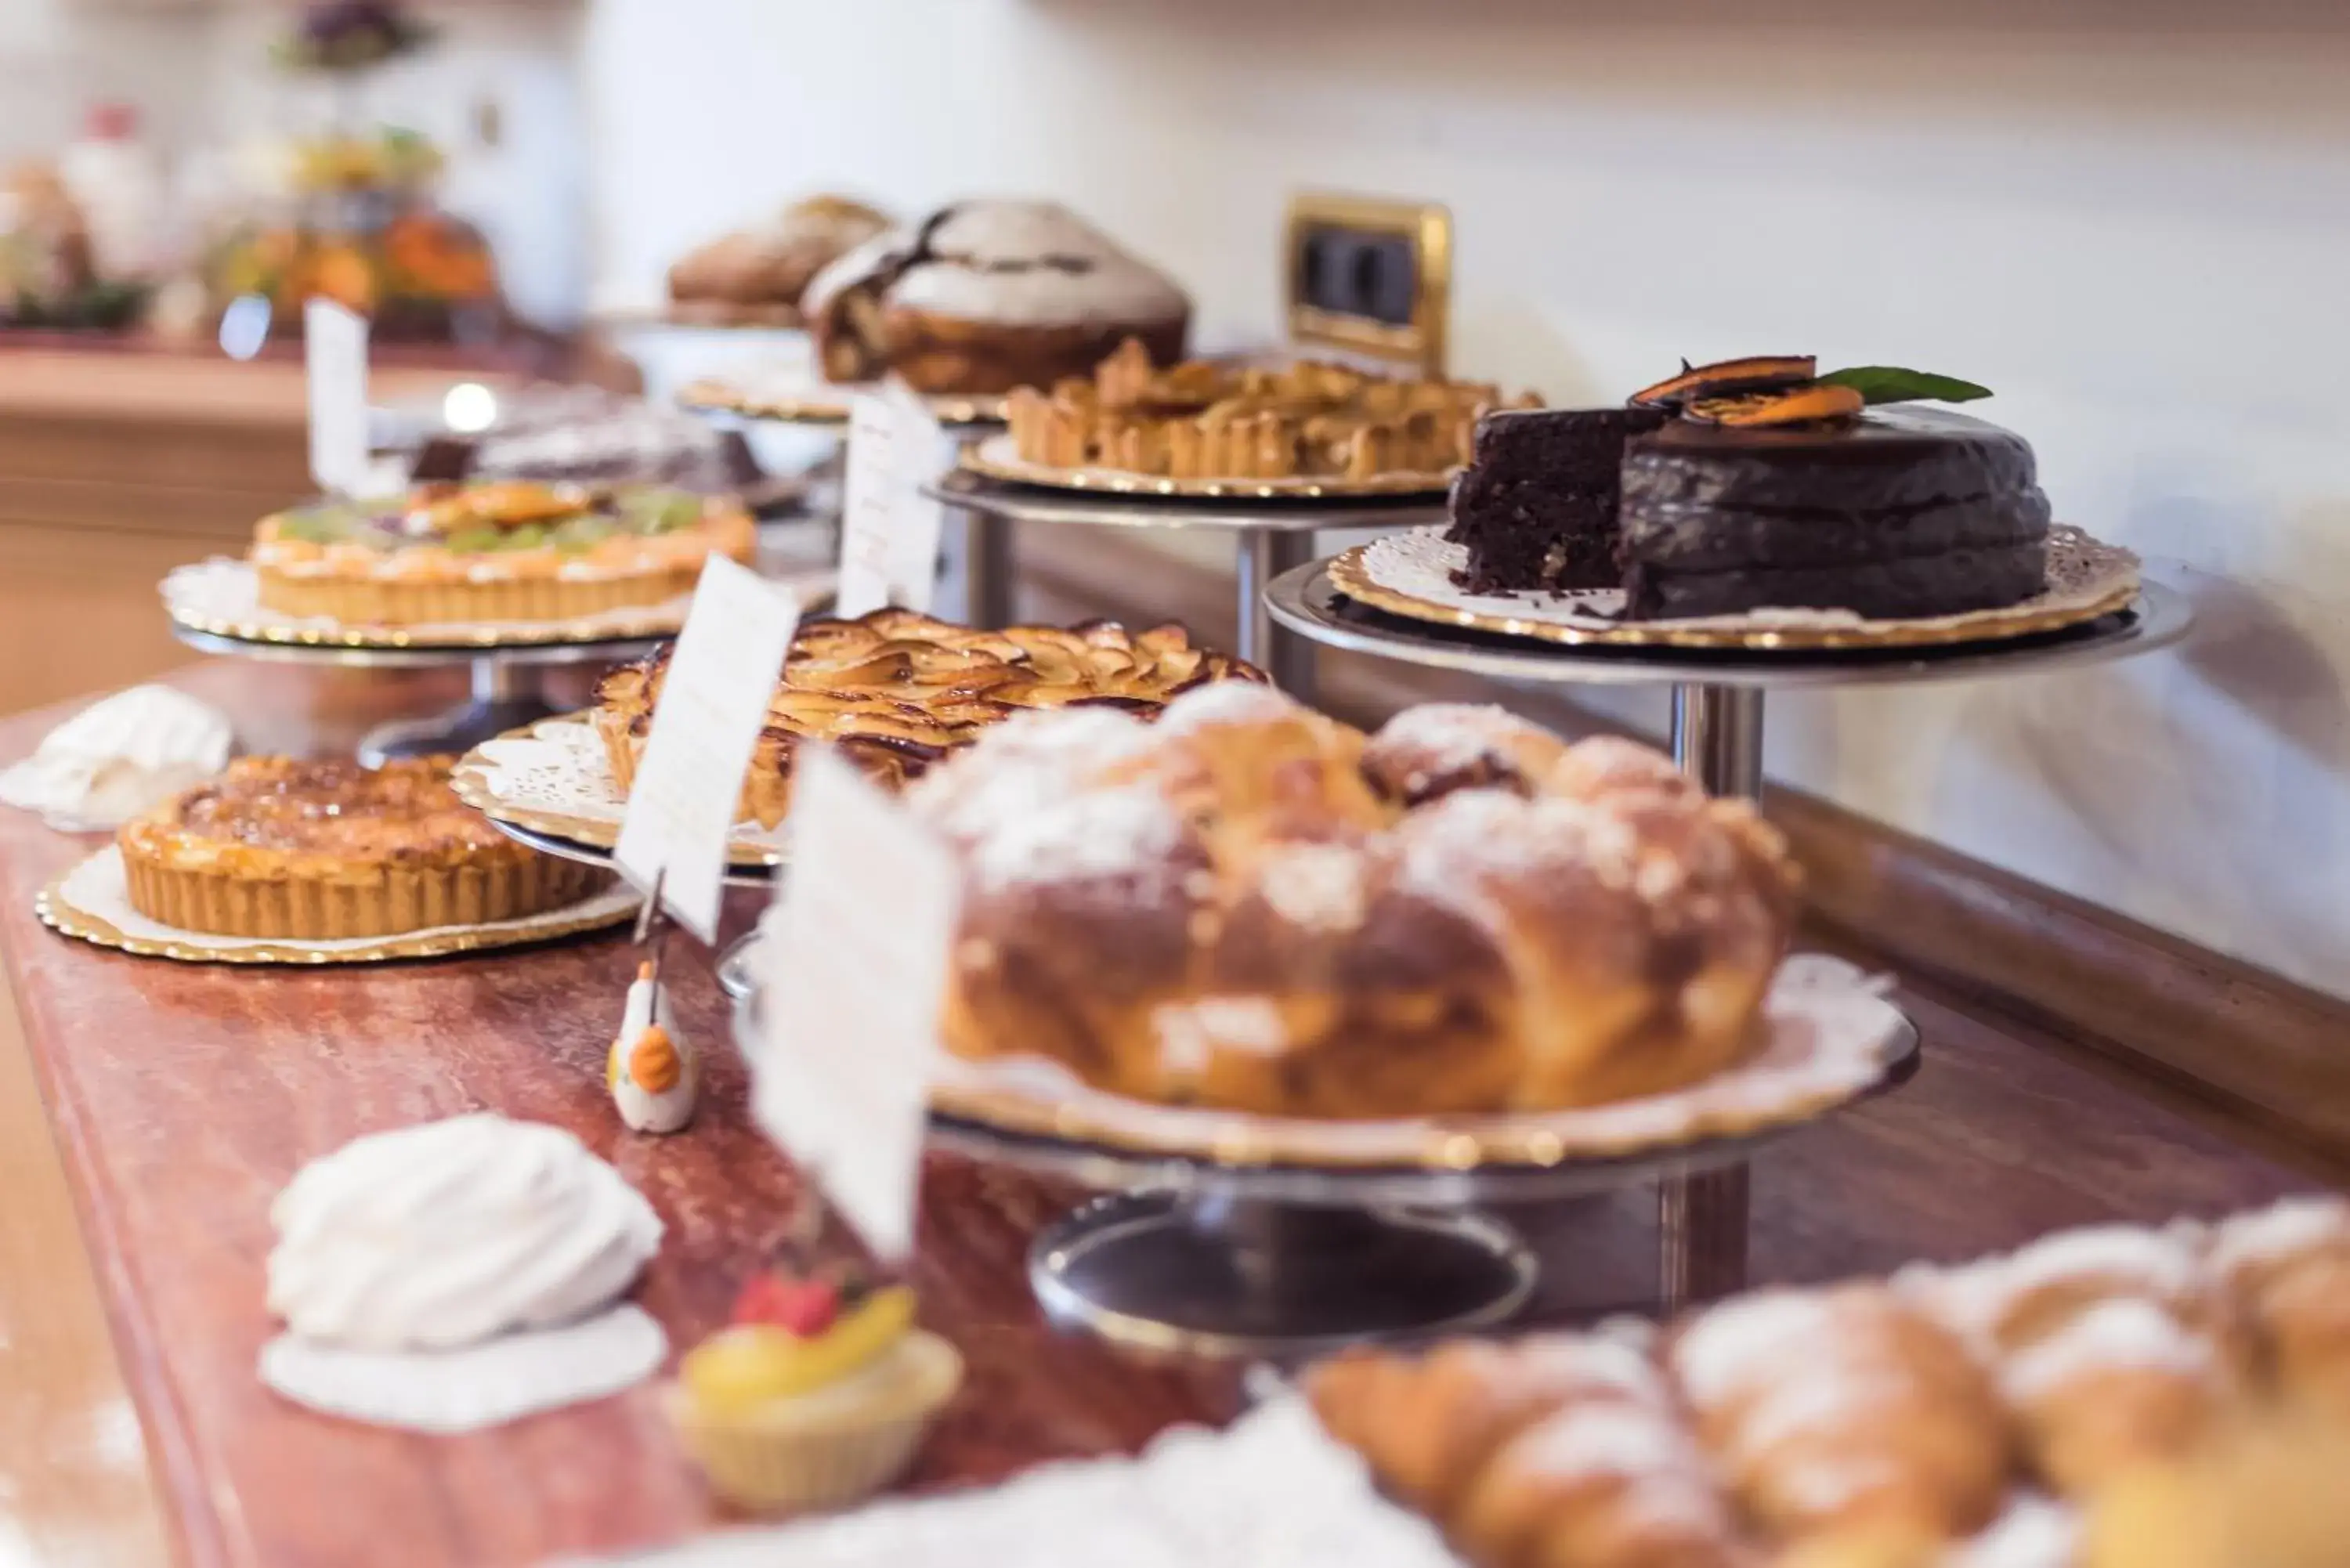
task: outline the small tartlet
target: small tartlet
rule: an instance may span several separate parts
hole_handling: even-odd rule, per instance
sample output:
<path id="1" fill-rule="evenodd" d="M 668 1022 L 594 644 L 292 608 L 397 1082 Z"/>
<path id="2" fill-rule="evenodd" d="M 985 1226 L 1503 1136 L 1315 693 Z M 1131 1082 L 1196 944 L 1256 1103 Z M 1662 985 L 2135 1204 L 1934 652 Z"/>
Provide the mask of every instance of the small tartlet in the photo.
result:
<path id="1" fill-rule="evenodd" d="M 449 786 L 451 758 L 397 759 L 374 771 L 347 762 L 309 762 L 265 756 L 238 759 L 221 775 L 130 821 L 118 834 L 130 903 L 142 916 L 181 929 L 257 940 L 337 940 L 524 919 L 568 906 L 601 889 L 611 878 L 602 870 L 539 854 L 504 836 L 460 802 Z"/>
<path id="2" fill-rule="evenodd" d="M 405 625 L 496 621 L 557 621 L 663 604 L 691 591 L 709 556 L 718 554 L 748 564 L 756 547 L 756 523 L 737 500 L 660 487 L 493 481 L 457 484 L 428 484 L 393 499 L 314 503 L 271 515 L 258 524 L 250 555 L 263 607 L 277 612 L 364 624 Z"/>

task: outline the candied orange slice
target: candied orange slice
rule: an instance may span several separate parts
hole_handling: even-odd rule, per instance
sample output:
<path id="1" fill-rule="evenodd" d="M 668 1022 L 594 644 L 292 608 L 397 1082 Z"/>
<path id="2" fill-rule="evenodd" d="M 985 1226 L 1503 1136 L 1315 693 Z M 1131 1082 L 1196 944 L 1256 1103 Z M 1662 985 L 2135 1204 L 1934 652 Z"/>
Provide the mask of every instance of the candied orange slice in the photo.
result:
<path id="1" fill-rule="evenodd" d="M 1701 400 L 1720 400 L 1738 394 L 1782 389 L 1810 382 L 1816 374 L 1816 358 L 1812 356 L 1755 356 L 1693 367 L 1684 362 L 1681 373 L 1633 394 L 1627 400 L 1631 406 L 1645 408 L 1680 408 Z"/>
<path id="2" fill-rule="evenodd" d="M 1866 405 L 1862 394 L 1855 389 L 1835 385 L 1812 384 L 1783 390 L 1758 392 L 1692 401 L 1680 410 L 1684 418 L 1727 427 L 1752 428 L 1817 422 L 1860 415 Z"/>

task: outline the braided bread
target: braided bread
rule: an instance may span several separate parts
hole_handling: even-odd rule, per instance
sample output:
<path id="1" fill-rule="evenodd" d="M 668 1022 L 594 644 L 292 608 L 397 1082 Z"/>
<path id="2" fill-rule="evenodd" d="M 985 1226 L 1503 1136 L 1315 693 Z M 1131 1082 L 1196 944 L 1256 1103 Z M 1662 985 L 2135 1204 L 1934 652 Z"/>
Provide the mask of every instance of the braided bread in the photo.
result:
<path id="1" fill-rule="evenodd" d="M 795 752 L 806 740 L 827 741 L 874 780 L 896 789 L 1015 711 L 1101 704 L 1148 717 L 1175 693 L 1218 680 L 1263 681 L 1254 667 L 1193 645 L 1185 628 L 1169 623 L 1134 634 L 1114 622 L 1097 620 L 1070 628 L 1015 627 L 998 632 L 973 630 L 899 608 L 884 608 L 854 619 L 815 619 L 801 624 L 791 647 L 743 789 L 739 818 L 775 827 L 788 811 Z M 616 669 L 599 683 L 594 722 L 621 790 L 629 788 L 650 730 L 671 649 L 666 645 L 647 659 Z"/>
<path id="2" fill-rule="evenodd" d="M 1711 801 L 1653 753 L 1620 741 L 1566 742 L 1490 709 L 1415 709 L 1369 739 L 1260 686 L 1226 683 L 1178 697 L 1149 728 L 1100 712 L 1026 715 L 929 776 L 908 798 L 963 854 L 966 895 L 943 1031 L 960 1054 L 1041 1054 L 1100 1086 L 1134 1097 L 1315 1116 L 1356 1117 L 1569 1106 L 1663 1091 L 1718 1073 L 1742 1050 L 1788 937 L 1796 881 L 1781 840 L 1745 804 Z"/>

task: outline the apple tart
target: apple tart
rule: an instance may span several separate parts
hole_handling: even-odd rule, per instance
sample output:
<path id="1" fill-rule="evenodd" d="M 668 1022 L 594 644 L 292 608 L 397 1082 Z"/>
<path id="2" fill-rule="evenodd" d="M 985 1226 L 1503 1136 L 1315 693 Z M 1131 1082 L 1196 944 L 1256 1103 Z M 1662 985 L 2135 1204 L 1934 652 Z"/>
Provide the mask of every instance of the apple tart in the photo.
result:
<path id="1" fill-rule="evenodd" d="M 491 621 L 562 621 L 624 608 L 661 605 L 691 590 L 708 556 L 717 553 L 748 564 L 756 546 L 755 522 L 736 500 L 655 486 L 598 486 L 505 481 L 423 485 L 394 500 L 321 501 L 272 515 L 260 523 L 251 554 L 263 607 L 288 614 L 330 618 L 347 623 L 395 625 Z"/>
<path id="2" fill-rule="evenodd" d="M 237 759 L 223 774 L 127 823 L 118 836 L 131 903 L 142 916 L 182 929 L 247 938 L 330 940 L 523 919 L 576 903 L 608 884 L 608 872 L 539 854 L 504 836 L 459 800 L 450 786 L 451 758 L 397 759 L 374 771 L 353 763 L 259 756 Z"/>
<path id="3" fill-rule="evenodd" d="M 1263 682 L 1267 677 L 1250 664 L 1195 644 L 1185 628 L 1170 623 L 1138 632 L 1104 619 L 1067 628 L 1017 626 L 996 631 L 972 629 L 900 608 L 884 608 L 853 619 L 824 618 L 803 622 L 789 650 L 742 792 L 739 818 L 774 828 L 788 812 L 795 750 L 809 741 L 829 742 L 868 776 L 894 790 L 1016 712 L 1074 707 L 1108 707 L 1148 718 L 1177 694 L 1216 681 Z M 666 647 L 605 677 L 593 721 L 622 791 L 630 787 L 648 737 L 671 650 Z"/>

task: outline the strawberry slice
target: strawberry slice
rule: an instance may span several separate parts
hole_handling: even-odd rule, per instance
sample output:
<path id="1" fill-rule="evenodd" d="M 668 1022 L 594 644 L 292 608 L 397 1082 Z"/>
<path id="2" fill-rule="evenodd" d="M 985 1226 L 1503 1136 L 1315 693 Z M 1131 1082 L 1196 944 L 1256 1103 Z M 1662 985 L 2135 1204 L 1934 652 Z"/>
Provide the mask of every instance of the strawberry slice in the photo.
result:
<path id="1" fill-rule="evenodd" d="M 793 1280 L 775 1273 L 763 1272 L 746 1280 L 735 1301 L 730 1321 L 735 1325 L 767 1324 L 781 1328 L 799 1338 L 811 1338 L 825 1332 L 837 1317 L 841 1307 L 837 1291 L 827 1282 Z"/>

